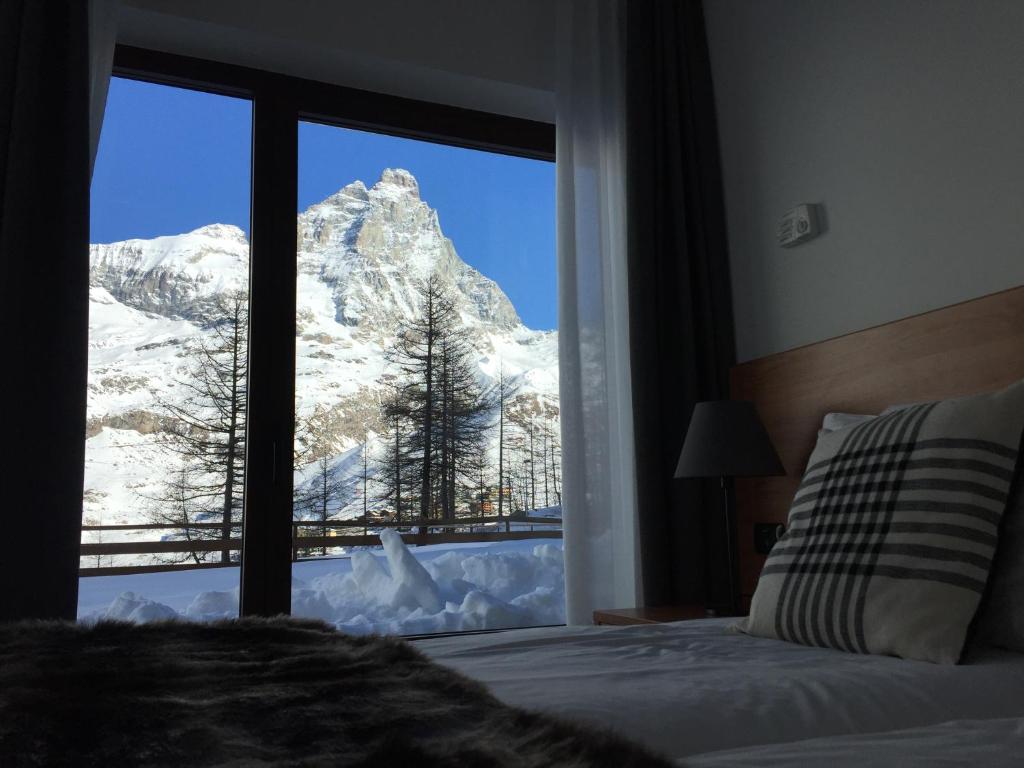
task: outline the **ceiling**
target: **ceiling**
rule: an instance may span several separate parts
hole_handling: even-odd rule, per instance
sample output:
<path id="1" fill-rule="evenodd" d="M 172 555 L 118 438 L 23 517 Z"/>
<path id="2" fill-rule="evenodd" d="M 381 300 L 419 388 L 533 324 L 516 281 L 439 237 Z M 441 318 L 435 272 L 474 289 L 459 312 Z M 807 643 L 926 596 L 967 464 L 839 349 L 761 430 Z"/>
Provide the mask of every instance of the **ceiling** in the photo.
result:
<path id="1" fill-rule="evenodd" d="M 541 0 L 379 0 L 368 2 L 338 0 L 125 0 L 120 11 L 118 42 L 253 67 L 385 93 L 538 120 L 554 122 L 555 40 L 555 3 Z"/>

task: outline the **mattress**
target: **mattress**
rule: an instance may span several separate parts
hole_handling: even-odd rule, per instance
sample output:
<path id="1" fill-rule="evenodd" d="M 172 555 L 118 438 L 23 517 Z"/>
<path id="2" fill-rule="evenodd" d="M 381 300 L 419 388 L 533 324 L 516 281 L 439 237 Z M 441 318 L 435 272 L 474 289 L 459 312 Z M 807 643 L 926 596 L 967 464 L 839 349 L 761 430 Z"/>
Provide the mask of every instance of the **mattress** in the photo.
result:
<path id="1" fill-rule="evenodd" d="M 783 744 L 724 751 L 687 758 L 684 764 L 690 768 L 791 768 L 826 765 L 830 768 L 879 768 L 883 766 L 898 766 L 902 768 L 933 768 L 937 766 L 984 766 L 988 768 L 1018 768 L 1024 758 L 1024 718 L 957 721 L 919 728 L 854 736 L 827 737 Z"/>
<path id="2" fill-rule="evenodd" d="M 562 627 L 423 640 L 416 646 L 439 662 L 485 683 L 498 698 L 510 704 L 574 718 L 616 730 L 673 758 L 751 746 L 784 743 L 816 738 L 874 733 L 929 726 L 950 721 L 1024 716 L 1024 655 L 990 649 L 975 654 L 970 663 L 953 667 L 880 656 L 850 654 L 728 632 L 729 620 L 713 619 L 666 624 L 617 627 Z"/>

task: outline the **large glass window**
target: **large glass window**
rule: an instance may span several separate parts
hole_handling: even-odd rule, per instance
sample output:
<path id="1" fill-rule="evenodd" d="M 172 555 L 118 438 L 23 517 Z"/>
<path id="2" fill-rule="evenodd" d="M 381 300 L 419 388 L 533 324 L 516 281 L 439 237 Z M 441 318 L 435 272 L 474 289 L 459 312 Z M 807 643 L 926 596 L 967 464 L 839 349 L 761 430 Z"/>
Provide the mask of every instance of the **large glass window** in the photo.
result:
<path id="1" fill-rule="evenodd" d="M 201 619 L 237 615 L 242 503 L 246 441 L 251 103 L 246 100 L 115 78 L 111 82 L 92 190 L 88 404 L 79 619 L 106 617 L 139 620 L 181 615 Z"/>
<path id="2" fill-rule="evenodd" d="M 196 74 L 257 100 L 256 124 L 251 100 L 114 77 L 92 187 L 88 409 L 79 600 L 79 620 L 231 617 L 238 614 L 243 581 L 245 612 L 277 612 L 288 606 L 287 556 L 292 556 L 291 613 L 324 619 L 346 631 L 409 634 L 563 623 L 564 619 L 553 163 L 296 120 L 304 107 L 275 98 L 266 81 L 249 70 L 188 67 L 176 59 L 121 51 L 122 72 L 158 70 L 179 83 Z M 549 158 L 553 134 L 536 124 L 439 107 L 435 111 L 397 117 L 415 132 L 446 124 L 470 143 L 503 135 L 511 150 Z M 296 214 L 295 379 L 291 378 L 291 275 L 283 256 L 291 231 L 278 226 Z M 346 94 L 318 85 L 299 94 L 322 105 Z M 376 101 L 355 99 L 359 124 L 373 124 Z M 295 426 L 291 451 L 279 448 L 292 408 Z M 249 254 L 250 198 L 255 199 L 256 252 Z M 240 572 L 244 514 L 248 533 L 244 572 Z M 250 274 L 254 289 L 250 324 Z"/>
<path id="3" fill-rule="evenodd" d="M 564 623 L 564 595 L 561 541 L 560 464 L 553 164 L 305 122 L 300 126 L 293 531 L 293 614 L 323 618 L 348 631 L 405 634 Z"/>

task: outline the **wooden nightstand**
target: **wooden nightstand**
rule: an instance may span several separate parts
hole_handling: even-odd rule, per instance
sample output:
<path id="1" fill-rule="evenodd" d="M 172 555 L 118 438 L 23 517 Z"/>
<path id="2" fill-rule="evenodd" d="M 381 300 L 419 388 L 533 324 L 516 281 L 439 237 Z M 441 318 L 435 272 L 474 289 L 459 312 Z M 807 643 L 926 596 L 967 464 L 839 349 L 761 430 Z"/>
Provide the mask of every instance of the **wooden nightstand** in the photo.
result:
<path id="1" fill-rule="evenodd" d="M 709 615 L 703 605 L 681 605 L 641 608 L 619 609 L 602 609 L 593 611 L 593 620 L 595 625 L 622 625 L 653 624 L 705 618 Z"/>

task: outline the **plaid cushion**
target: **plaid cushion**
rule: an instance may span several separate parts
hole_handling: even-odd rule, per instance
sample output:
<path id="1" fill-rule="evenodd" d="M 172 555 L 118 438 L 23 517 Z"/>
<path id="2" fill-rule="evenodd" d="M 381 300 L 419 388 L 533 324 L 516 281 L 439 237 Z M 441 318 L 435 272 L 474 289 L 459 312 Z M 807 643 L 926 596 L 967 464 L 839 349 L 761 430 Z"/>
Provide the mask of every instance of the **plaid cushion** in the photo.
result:
<path id="1" fill-rule="evenodd" d="M 854 652 L 887 654 L 942 663 L 957 663 L 988 578 L 1000 524 L 1014 476 L 1024 417 L 1024 385 L 1023 381 L 1001 392 L 915 406 L 820 437 L 792 505 L 786 532 L 769 555 L 754 596 L 750 615 L 739 627 L 751 634 Z"/>

